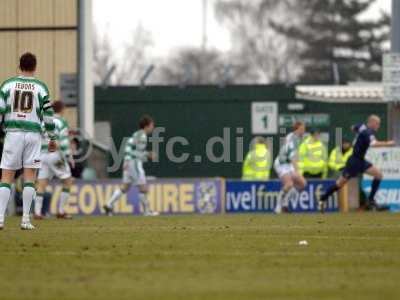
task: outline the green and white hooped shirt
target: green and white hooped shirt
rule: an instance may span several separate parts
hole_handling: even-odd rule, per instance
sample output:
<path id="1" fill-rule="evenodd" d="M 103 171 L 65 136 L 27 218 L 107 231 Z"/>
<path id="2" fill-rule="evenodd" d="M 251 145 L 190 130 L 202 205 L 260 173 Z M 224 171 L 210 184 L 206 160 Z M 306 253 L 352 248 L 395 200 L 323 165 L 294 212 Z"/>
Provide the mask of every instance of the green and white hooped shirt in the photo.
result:
<path id="1" fill-rule="evenodd" d="M 146 133 L 142 130 L 137 130 L 133 135 L 128 141 L 125 147 L 125 151 L 124 160 L 132 160 L 147 161 L 148 156 L 148 152 L 146 151 L 147 145 L 147 137 Z"/>
<path id="2" fill-rule="evenodd" d="M 69 126 L 67 121 L 62 117 L 56 114 L 53 119 L 54 125 L 55 123 L 55 128 L 54 133 L 59 144 L 59 150 L 62 154 L 65 157 L 69 157 L 71 154 L 69 135 Z M 44 132 L 42 140 L 42 152 L 48 152 L 48 138 L 46 134 Z"/>
<path id="3" fill-rule="evenodd" d="M 46 131 L 51 139 L 55 139 L 53 117 L 54 113 L 49 98 L 49 92 L 47 87 L 43 82 L 32 77 L 27 77 L 19 76 L 17 77 L 13 77 L 5 81 L 0 87 L 0 112 L 4 117 L 4 127 L 6 132 L 14 131 L 41 132 L 42 130 L 41 125 L 42 121 L 44 122 Z"/>

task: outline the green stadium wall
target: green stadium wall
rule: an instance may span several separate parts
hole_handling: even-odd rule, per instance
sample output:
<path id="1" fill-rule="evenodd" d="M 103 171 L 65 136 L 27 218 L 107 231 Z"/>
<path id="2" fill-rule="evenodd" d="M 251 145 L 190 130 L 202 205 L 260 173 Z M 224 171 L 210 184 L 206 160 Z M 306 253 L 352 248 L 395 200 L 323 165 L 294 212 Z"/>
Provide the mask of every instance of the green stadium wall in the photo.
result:
<path id="1" fill-rule="evenodd" d="M 119 147 L 124 137 L 129 137 L 137 128 L 138 119 L 145 113 L 152 115 L 156 121 L 156 126 L 164 127 L 166 132 L 161 135 L 165 141 L 174 136 L 183 136 L 191 143 L 186 146 L 176 147 L 175 152 L 178 156 L 183 152 L 190 154 L 190 158 L 186 162 L 177 164 L 169 161 L 165 156 L 166 141 L 160 145 L 159 163 L 146 163 L 147 174 L 159 177 L 213 177 L 240 178 L 242 163 L 236 161 L 236 137 L 243 137 L 245 147 L 244 154 L 247 152 L 250 142 L 256 135 L 252 135 L 251 120 L 251 106 L 253 102 L 277 102 L 279 107 L 279 114 L 325 114 L 329 116 L 330 123 L 318 125 L 322 132 L 330 133 L 329 145 L 331 150 L 334 145 L 335 128 L 342 127 L 344 136 L 353 137 L 349 129 L 352 124 L 362 122 L 369 114 L 374 113 L 386 120 L 387 108 L 386 104 L 334 104 L 315 101 L 299 100 L 295 98 L 295 87 L 284 85 L 262 85 L 250 86 L 228 86 L 224 88 L 213 86 L 191 86 L 184 88 L 173 86 L 127 87 L 95 87 L 95 121 L 110 121 L 112 133 L 115 143 Z M 207 141 L 212 137 L 222 137 L 224 128 L 231 128 L 230 148 L 232 162 L 223 162 L 215 163 L 208 160 L 204 154 Z M 277 153 L 280 139 L 284 134 L 270 135 L 274 140 L 274 153 Z M 385 138 L 387 134 L 387 124 L 383 121 L 383 127 L 379 134 L 379 138 Z M 289 104 L 302 104 L 303 108 L 299 111 L 290 111 Z M 194 163 L 194 155 L 199 155 L 203 157 L 202 163 Z M 222 146 L 215 145 L 215 155 L 221 154 Z M 108 175 L 113 178 L 121 175 L 120 171 Z M 236 128 L 243 128 L 243 134 L 236 134 Z"/>

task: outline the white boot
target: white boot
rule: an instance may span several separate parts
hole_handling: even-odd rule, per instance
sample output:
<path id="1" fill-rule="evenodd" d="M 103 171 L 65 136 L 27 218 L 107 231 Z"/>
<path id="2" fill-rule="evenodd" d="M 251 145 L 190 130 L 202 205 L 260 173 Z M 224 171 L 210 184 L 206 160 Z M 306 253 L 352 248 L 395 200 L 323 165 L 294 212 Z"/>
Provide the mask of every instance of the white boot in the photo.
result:
<path id="1" fill-rule="evenodd" d="M 33 230 L 36 228 L 29 222 L 31 221 L 25 221 L 21 223 L 21 230 Z"/>

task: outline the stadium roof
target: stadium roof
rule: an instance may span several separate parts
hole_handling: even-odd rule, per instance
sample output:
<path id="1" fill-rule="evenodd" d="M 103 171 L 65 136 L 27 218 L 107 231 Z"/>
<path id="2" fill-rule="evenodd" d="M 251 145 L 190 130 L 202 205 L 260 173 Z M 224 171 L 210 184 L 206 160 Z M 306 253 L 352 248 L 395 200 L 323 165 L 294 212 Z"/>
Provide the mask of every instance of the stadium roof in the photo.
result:
<path id="1" fill-rule="evenodd" d="M 383 96 L 383 84 L 360 84 L 358 85 L 334 85 L 326 86 L 322 85 L 318 86 L 296 86 L 296 98 L 300 99 L 332 103 L 384 103 Z"/>

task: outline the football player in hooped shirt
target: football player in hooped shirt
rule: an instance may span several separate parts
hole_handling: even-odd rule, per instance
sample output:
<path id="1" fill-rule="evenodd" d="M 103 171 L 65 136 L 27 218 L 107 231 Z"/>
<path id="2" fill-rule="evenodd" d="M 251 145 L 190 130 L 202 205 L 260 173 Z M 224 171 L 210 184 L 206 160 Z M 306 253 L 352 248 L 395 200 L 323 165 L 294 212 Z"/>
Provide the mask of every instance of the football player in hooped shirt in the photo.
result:
<path id="1" fill-rule="evenodd" d="M 35 184 L 37 170 L 41 168 L 41 161 L 40 157 L 41 149 L 42 120 L 49 139 L 48 146 L 49 152 L 53 152 L 57 149 L 55 130 L 53 119 L 54 112 L 49 99 L 49 91 L 45 83 L 35 78 L 37 64 L 37 60 L 35 55 L 29 52 L 22 55 L 20 59 L 20 76 L 13 77 L 5 81 L 0 87 L 0 114 L 4 116 L 4 125 L 6 134 L 1 162 L 2 173 L 0 187 L 0 229 L 4 228 L 5 214 L 11 193 L 11 184 L 13 183 L 16 171 L 22 168 L 24 169 L 24 186 L 22 195 L 23 201 L 23 212 L 21 225 L 21 229 L 26 230 L 32 230 L 36 228 L 30 223 L 30 209 L 35 193 Z"/>
<path id="2" fill-rule="evenodd" d="M 373 177 L 371 189 L 368 199 L 367 208 L 377 207 L 374 199 L 380 185 L 383 176 L 380 170 L 365 159 L 369 147 L 388 147 L 396 145 L 394 141 L 379 141 L 374 137 L 380 126 L 381 122 L 379 117 L 375 115 L 371 115 L 368 119 L 366 124 L 357 125 L 352 127 L 353 131 L 357 134 L 354 144 L 353 153 L 347 162 L 342 174 L 336 183 L 336 184 L 328 188 L 324 195 L 321 197 L 319 202 L 320 210 L 323 211 L 325 207 L 326 202 L 330 196 L 343 187 L 348 181 L 348 180 L 361 174 L 365 173 Z"/>

